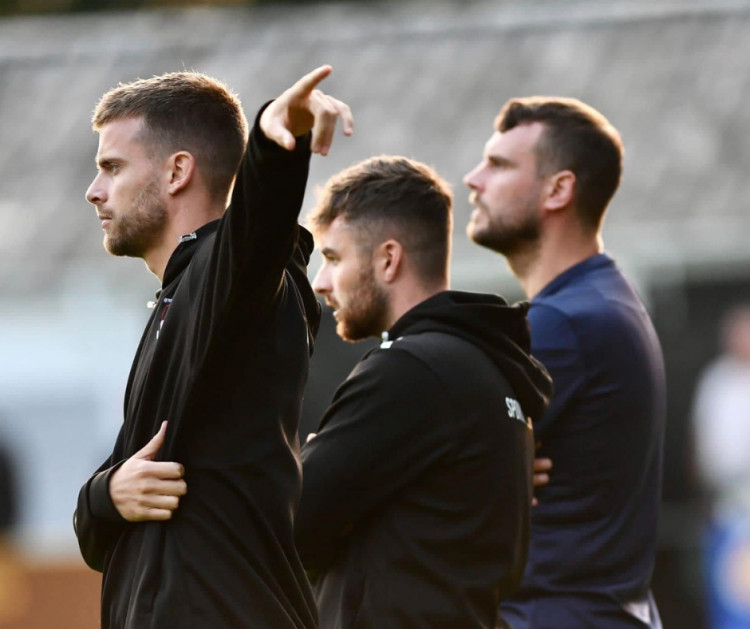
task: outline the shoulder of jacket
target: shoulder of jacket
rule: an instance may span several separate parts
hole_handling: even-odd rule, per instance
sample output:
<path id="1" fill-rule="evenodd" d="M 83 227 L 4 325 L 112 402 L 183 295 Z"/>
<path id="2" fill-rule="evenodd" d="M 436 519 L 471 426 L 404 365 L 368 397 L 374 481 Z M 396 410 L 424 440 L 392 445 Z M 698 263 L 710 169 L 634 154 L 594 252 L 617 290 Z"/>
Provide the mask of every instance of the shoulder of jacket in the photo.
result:
<path id="1" fill-rule="evenodd" d="M 482 350 L 473 343 L 459 336 L 444 332 L 434 331 L 426 331 L 408 335 L 392 340 L 384 340 L 379 347 L 378 353 L 385 353 L 389 351 L 399 350 L 407 353 L 436 370 L 439 365 L 452 366 L 469 361 L 479 361 L 490 360 Z"/>

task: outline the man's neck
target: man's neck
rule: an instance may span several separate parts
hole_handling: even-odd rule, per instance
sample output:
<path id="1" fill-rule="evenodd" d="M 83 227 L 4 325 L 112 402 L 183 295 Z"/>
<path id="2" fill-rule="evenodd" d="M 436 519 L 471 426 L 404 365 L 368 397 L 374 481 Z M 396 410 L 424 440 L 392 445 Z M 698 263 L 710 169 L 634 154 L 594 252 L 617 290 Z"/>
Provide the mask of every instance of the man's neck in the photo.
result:
<path id="1" fill-rule="evenodd" d="M 188 213 L 184 212 L 176 214 L 174 218 L 168 225 L 158 243 L 143 256 L 144 261 L 147 267 L 158 279 L 162 283 L 167 264 L 178 245 L 182 236 L 195 232 L 204 225 L 221 217 L 222 212 L 214 208 L 207 211 L 196 213 Z"/>
<path id="2" fill-rule="evenodd" d="M 164 275 L 168 261 L 179 243 L 176 238 L 171 244 L 165 241 L 159 246 L 153 248 L 142 258 L 150 272 L 158 278 L 160 284 L 162 284 Z"/>
<path id="3" fill-rule="evenodd" d="M 388 319 L 386 323 L 385 329 L 389 329 L 406 313 L 417 305 L 439 293 L 449 289 L 449 283 L 446 281 L 427 286 L 416 284 L 410 287 L 406 290 L 399 290 L 391 297 Z"/>
<path id="4" fill-rule="evenodd" d="M 547 285 L 566 270 L 587 259 L 603 251 L 603 243 L 600 234 L 588 235 L 568 236 L 560 239 L 549 238 L 544 242 L 538 242 L 524 251 L 519 252 L 507 257 L 509 266 L 518 279 L 521 286 L 528 299 L 532 299 Z"/>

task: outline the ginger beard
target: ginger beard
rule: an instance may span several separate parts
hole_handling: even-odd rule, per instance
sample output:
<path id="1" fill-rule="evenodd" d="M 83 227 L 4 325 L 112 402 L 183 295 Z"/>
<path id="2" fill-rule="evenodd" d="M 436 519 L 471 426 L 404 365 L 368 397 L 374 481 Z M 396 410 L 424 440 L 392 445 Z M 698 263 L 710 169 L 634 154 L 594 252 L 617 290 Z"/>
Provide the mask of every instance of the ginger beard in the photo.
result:
<path id="1" fill-rule="evenodd" d="M 376 282 L 372 266 L 369 261 L 362 261 L 357 278 L 351 287 L 340 294 L 338 299 L 332 304 L 335 308 L 335 317 L 337 321 L 337 333 L 342 339 L 352 342 L 373 336 L 379 336 L 384 329 L 388 308 L 388 298 L 386 293 Z"/>

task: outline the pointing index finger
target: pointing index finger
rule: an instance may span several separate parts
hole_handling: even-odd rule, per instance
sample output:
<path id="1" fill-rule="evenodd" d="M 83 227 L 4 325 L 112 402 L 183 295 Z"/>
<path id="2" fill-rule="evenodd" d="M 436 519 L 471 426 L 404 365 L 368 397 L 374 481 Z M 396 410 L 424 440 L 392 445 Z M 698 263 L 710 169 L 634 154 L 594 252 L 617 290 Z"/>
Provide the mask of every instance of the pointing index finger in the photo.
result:
<path id="1" fill-rule="evenodd" d="M 309 93 L 316 88 L 318 84 L 331 74 L 333 68 L 329 65 L 323 65 L 310 72 L 298 80 L 294 86 L 293 91 L 301 93 Z"/>

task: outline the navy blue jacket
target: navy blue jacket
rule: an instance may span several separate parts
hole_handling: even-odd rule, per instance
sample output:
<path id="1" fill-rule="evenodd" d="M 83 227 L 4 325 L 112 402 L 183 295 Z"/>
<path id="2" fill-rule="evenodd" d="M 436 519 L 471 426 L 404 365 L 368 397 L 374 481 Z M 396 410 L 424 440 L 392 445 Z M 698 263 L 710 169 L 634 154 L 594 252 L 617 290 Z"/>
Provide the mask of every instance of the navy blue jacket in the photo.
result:
<path id="1" fill-rule="evenodd" d="M 661 626 L 648 589 L 654 561 L 662 469 L 662 448 L 665 418 L 665 390 L 663 360 L 658 339 L 641 300 L 610 257 L 602 253 L 582 262 L 559 275 L 532 300 L 529 316 L 532 336 L 532 354 L 545 365 L 553 378 L 554 392 L 549 410 L 534 427 L 535 439 L 542 443 L 538 454 L 553 459 L 550 484 L 537 492 L 539 504 L 532 512 L 530 552 L 522 586 L 514 597 L 503 605 L 503 616 L 516 629 L 619 629 Z"/>

